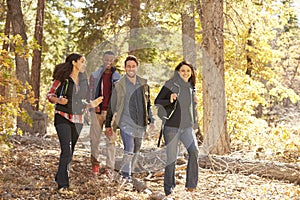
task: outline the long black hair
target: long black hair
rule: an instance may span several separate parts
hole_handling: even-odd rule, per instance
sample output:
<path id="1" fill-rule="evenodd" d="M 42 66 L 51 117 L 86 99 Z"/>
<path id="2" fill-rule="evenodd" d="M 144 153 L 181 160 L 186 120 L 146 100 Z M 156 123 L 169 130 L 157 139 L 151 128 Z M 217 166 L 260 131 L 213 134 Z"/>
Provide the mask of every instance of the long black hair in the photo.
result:
<path id="1" fill-rule="evenodd" d="M 62 82 L 69 77 L 73 69 L 73 66 L 72 61 L 76 61 L 76 62 L 82 57 L 84 57 L 81 54 L 73 53 L 69 55 L 68 55 L 64 63 L 59 64 L 55 66 L 53 74 L 53 79 L 56 80 L 60 80 L 58 81 Z"/>
<path id="2" fill-rule="evenodd" d="M 187 61 L 183 61 L 181 62 L 176 66 L 175 71 L 179 71 L 182 66 L 185 65 L 189 66 L 191 70 L 192 71 L 191 76 L 188 81 L 190 82 L 193 87 L 195 87 L 196 83 L 196 77 L 195 70 L 191 63 L 188 63 Z"/>

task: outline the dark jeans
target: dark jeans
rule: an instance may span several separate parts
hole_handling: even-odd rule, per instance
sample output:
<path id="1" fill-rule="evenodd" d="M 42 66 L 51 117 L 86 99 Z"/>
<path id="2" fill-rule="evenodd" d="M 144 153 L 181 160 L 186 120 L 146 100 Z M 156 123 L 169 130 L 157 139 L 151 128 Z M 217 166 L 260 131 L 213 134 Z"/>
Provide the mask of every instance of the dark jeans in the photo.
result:
<path id="1" fill-rule="evenodd" d="M 83 125 L 81 124 L 75 124 L 71 122 L 59 115 L 55 115 L 55 122 L 59 121 L 59 123 L 55 123 L 55 126 L 59 140 L 60 144 L 61 151 L 59 163 L 58 170 L 55 177 L 55 181 L 57 182 L 58 186 L 58 188 L 63 188 L 61 187 L 68 188 L 69 186 L 69 167 L 74 151 L 75 146 L 77 142 Z"/>
<path id="2" fill-rule="evenodd" d="M 164 129 L 164 139 L 166 144 L 167 162 L 165 167 L 164 182 L 164 190 L 166 195 L 171 194 L 171 190 L 176 186 L 175 181 L 175 167 L 177 158 L 179 141 L 183 143 L 188 152 L 189 157 L 188 162 L 186 173 L 186 183 L 185 188 L 196 188 L 198 181 L 198 157 L 199 149 L 198 149 L 196 137 L 192 128 L 193 127 L 185 128 L 177 128 L 165 126 Z"/>
<path id="3" fill-rule="evenodd" d="M 140 150 L 142 142 L 142 137 L 132 136 L 134 135 L 130 132 L 127 132 L 121 129 L 120 131 L 122 139 L 124 146 L 124 152 L 121 167 L 121 174 L 123 178 L 126 178 L 131 179 L 132 166 L 134 166 L 134 164 L 136 161 L 136 159 Z M 142 132 L 141 135 L 143 134 Z"/>

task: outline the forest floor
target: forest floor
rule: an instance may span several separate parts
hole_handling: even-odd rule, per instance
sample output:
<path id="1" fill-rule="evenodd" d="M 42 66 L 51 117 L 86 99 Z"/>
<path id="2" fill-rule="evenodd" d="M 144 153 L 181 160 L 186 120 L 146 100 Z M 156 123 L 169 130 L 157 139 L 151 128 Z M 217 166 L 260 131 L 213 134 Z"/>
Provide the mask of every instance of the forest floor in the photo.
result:
<path id="1" fill-rule="evenodd" d="M 125 191 L 120 187 L 120 183 L 109 178 L 106 175 L 94 176 L 91 171 L 89 139 L 89 126 L 85 125 L 80 136 L 74 155 L 70 170 L 70 182 L 73 188 L 74 195 L 60 195 L 57 191 L 57 186 L 54 180 L 54 174 L 56 173 L 60 151 L 58 139 L 53 126 L 50 125 L 46 135 L 40 136 L 27 135 L 19 136 L 14 136 L 9 139 L 14 146 L 10 149 L 2 145 L 0 165 L 0 199 L 120 199 L 124 200 L 139 199 L 165 199 L 163 189 L 163 177 L 160 172 L 163 172 L 163 165 L 157 164 L 149 165 L 153 167 L 153 175 L 149 174 L 149 172 L 135 173 L 133 177 L 145 183 L 147 190 L 139 192 L 135 190 L 131 191 Z M 236 174 L 199 168 L 199 180 L 197 189 L 192 192 L 185 191 L 185 168 L 176 171 L 176 187 L 174 193 L 170 196 L 174 199 L 237 199 L 250 199 L 254 200 L 265 199 L 300 199 L 300 186 L 289 182 L 262 178 L 255 175 L 245 175 L 237 173 Z M 143 152 L 147 152 L 156 151 L 157 136 L 156 135 L 143 141 Z M 245 151 L 239 151 L 238 154 L 245 158 L 254 159 L 253 152 Z M 117 160 L 121 158 L 122 144 L 118 140 Z M 180 158 L 181 165 L 187 162 L 184 158 Z M 300 164 L 299 157 L 295 164 Z M 101 146 L 103 151 L 104 144 L 102 141 Z M 103 164 L 106 159 L 103 154 Z M 231 152 L 236 155 L 237 152 Z"/>

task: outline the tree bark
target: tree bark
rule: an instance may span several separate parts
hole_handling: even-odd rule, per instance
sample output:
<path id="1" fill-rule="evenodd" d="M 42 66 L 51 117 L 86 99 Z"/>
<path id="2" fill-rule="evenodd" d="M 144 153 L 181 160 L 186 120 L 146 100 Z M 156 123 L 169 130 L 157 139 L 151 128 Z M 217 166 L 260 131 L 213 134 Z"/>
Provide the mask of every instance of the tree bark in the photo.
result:
<path id="1" fill-rule="evenodd" d="M 224 45 L 223 26 L 224 22 L 223 15 L 223 0 L 203 0 L 200 4 L 200 0 L 198 0 L 197 4 L 201 22 L 203 29 L 203 39 L 202 43 L 203 49 L 203 112 L 203 127 L 204 137 L 203 148 L 201 149 L 201 153 L 206 154 L 210 153 L 215 154 L 227 154 L 230 150 L 230 139 L 227 132 L 226 105 L 225 93 L 224 62 Z"/>
<path id="2" fill-rule="evenodd" d="M 11 12 L 12 20 L 12 26 L 13 34 L 15 35 L 19 35 L 22 37 L 23 41 L 24 48 L 26 48 L 27 44 L 27 37 L 25 29 L 25 25 L 24 23 L 20 0 L 7 0 L 8 10 L 8 12 Z M 28 61 L 25 54 L 21 55 L 20 53 L 15 52 L 16 68 L 16 75 L 17 79 L 21 81 L 24 84 L 29 81 L 29 66 Z M 17 117 L 17 128 L 19 128 L 23 131 L 27 131 L 29 125 L 20 118 L 22 117 Z M 27 111 L 30 116 L 31 111 L 32 113 L 31 107 L 28 101 L 24 100 L 20 105 L 21 109 L 23 109 Z M 26 91 L 25 95 L 27 95 L 29 91 Z"/>
<path id="3" fill-rule="evenodd" d="M 183 56 L 185 60 L 189 62 L 195 67 L 196 67 L 196 58 L 197 60 L 196 52 L 195 33 L 195 29 L 194 10 L 194 5 L 192 4 L 190 4 L 186 6 L 186 8 L 181 15 L 182 25 L 182 34 L 183 52 Z"/>
<path id="4" fill-rule="evenodd" d="M 10 33 L 11 23 L 11 13 L 8 9 L 6 16 L 6 18 L 4 30 L 4 35 L 8 37 L 9 37 Z M 0 85 L 0 95 L 5 98 L 7 97 L 7 89 L 5 85 Z M 7 51 L 8 53 L 9 49 L 9 43 L 8 43 L 5 41 L 3 41 L 3 50 Z"/>
<path id="5" fill-rule="evenodd" d="M 25 23 L 24 23 L 20 0 L 7 0 L 8 10 L 8 12 L 11 12 L 12 16 L 12 26 L 13 34 L 15 35 L 19 34 L 22 37 L 24 46 L 24 48 L 27 44 L 27 37 L 25 29 Z M 28 61 L 25 55 L 20 55 L 17 53 L 15 54 L 16 60 L 16 75 L 18 79 L 24 83 L 29 81 L 29 66 Z"/>
<path id="6" fill-rule="evenodd" d="M 140 14 L 140 0 L 130 0 L 131 11 L 130 28 L 130 35 L 129 50 L 129 54 L 134 55 L 136 52 L 139 39 L 139 30 Z"/>
<path id="7" fill-rule="evenodd" d="M 5 25 L 4 30 L 4 35 L 8 37 L 10 35 L 11 23 L 11 19 L 12 21 L 11 16 L 12 18 L 10 10 L 7 10 Z M 8 51 L 9 49 L 9 43 L 6 43 L 6 41 L 3 41 L 3 50 L 4 50 Z"/>
<path id="8" fill-rule="evenodd" d="M 245 160 L 235 159 L 227 157 L 215 156 L 205 156 L 199 158 L 199 166 L 202 168 L 211 168 L 209 169 L 224 171 L 222 172 L 238 173 L 246 175 L 254 174 L 260 177 L 269 178 L 279 180 L 286 180 L 292 183 L 300 184 L 300 169 L 299 165 L 296 165 L 284 163 L 279 163 L 268 161 L 259 161 L 251 160 L 253 161 Z"/>
<path id="9" fill-rule="evenodd" d="M 250 76 L 251 78 L 251 75 L 253 67 L 252 59 L 250 53 L 248 49 L 246 50 L 247 54 L 246 56 L 247 64 L 246 74 Z M 251 39 L 249 39 L 247 40 L 247 44 L 249 47 L 253 47 L 253 43 Z M 251 38 L 252 28 L 251 26 L 248 30 L 248 37 Z"/>
<path id="10" fill-rule="evenodd" d="M 37 9 L 36 20 L 34 38 L 36 39 L 37 43 L 40 47 L 40 49 L 34 49 L 33 54 L 32 64 L 31 75 L 31 81 L 32 89 L 33 89 L 36 100 L 34 107 L 35 111 L 39 109 L 40 88 L 40 76 L 41 66 L 42 46 L 43 32 L 44 14 L 44 10 L 45 4 L 44 0 L 38 0 Z"/>

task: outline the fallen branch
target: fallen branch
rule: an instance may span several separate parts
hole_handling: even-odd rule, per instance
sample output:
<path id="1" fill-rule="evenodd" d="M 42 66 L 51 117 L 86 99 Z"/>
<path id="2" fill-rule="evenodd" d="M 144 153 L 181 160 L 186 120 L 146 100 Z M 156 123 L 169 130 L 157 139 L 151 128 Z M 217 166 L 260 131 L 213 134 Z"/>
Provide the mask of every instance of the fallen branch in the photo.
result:
<path id="1" fill-rule="evenodd" d="M 234 173 L 238 173 L 246 175 L 254 174 L 261 177 L 279 180 L 286 180 L 292 183 L 296 184 L 300 184 L 300 166 L 296 164 L 291 164 L 259 160 L 248 160 L 234 159 L 229 157 L 221 156 L 204 156 L 199 158 L 199 166 L 202 168 L 209 168 L 214 170 L 227 172 Z"/>

